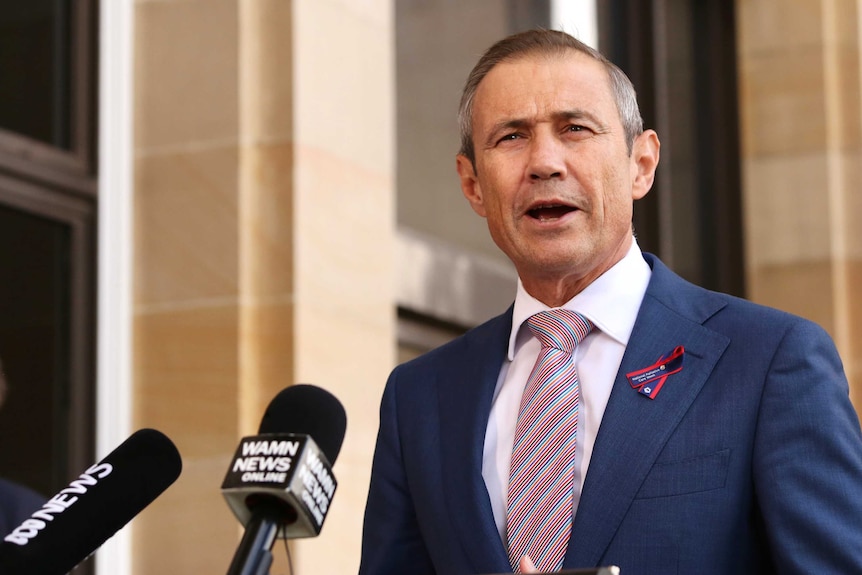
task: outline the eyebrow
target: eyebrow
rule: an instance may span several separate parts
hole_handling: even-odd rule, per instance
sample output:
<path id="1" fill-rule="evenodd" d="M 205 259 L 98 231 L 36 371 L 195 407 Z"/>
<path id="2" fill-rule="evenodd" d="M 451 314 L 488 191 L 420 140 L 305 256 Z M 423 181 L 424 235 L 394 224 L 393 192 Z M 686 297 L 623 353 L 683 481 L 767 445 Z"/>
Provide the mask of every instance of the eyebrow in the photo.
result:
<path id="1" fill-rule="evenodd" d="M 562 110 L 551 114 L 551 121 L 558 122 L 568 120 L 586 120 L 595 125 L 598 132 L 604 132 L 609 128 L 594 115 L 586 110 L 578 109 L 573 110 Z M 516 130 L 533 125 L 535 122 L 522 118 L 514 118 L 501 121 L 493 125 L 489 132 L 485 142 L 486 147 L 491 146 L 495 143 L 500 133 L 512 130 Z"/>

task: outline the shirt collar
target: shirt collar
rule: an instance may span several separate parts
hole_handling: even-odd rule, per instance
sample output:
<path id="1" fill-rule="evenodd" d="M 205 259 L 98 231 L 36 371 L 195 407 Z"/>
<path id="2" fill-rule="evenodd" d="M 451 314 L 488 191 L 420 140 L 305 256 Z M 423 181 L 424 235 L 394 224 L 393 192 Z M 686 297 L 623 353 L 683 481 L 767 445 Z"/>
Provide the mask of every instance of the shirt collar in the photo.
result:
<path id="1" fill-rule="evenodd" d="M 622 259 L 561 307 L 580 313 L 593 322 L 596 328 L 624 346 L 627 345 L 630 336 L 651 275 L 651 269 L 644 259 L 637 243 L 634 239 L 630 249 Z M 519 277 L 513 313 L 512 329 L 509 340 L 508 357 L 511 362 L 517 350 L 529 336 L 527 331 L 520 338 L 521 328 L 528 318 L 538 312 L 551 309 L 527 293 Z"/>

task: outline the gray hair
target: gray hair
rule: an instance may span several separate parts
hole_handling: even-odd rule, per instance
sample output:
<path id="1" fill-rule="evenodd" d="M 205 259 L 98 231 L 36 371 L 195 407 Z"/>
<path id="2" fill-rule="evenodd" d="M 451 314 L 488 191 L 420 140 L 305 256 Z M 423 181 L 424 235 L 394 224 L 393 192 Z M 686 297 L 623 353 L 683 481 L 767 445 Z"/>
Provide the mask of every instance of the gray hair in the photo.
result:
<path id="1" fill-rule="evenodd" d="M 596 50 L 566 33 L 553 30 L 535 29 L 512 35 L 499 41 L 486 51 L 470 73 L 463 89 L 458 115 L 461 143 L 460 154 L 465 155 L 475 167 L 475 151 L 472 138 L 473 134 L 473 103 L 478 86 L 484 78 L 497 64 L 532 55 L 561 56 L 571 49 L 585 54 L 602 64 L 607 71 L 612 91 L 624 131 L 629 153 L 631 153 L 634 141 L 643 131 L 643 121 L 638 107 L 635 90 L 631 82 L 622 70 Z"/>

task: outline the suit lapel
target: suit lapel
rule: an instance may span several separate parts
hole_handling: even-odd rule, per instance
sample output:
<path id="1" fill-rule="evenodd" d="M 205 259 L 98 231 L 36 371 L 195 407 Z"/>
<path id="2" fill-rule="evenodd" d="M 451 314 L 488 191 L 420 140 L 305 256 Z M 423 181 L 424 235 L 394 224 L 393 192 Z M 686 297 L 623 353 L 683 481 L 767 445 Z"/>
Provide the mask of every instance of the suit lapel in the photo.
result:
<path id="1" fill-rule="evenodd" d="M 595 565 L 600 561 L 644 480 L 668 439 L 697 396 L 730 341 L 701 324 L 724 304 L 674 275 L 658 261 L 646 256 L 653 268 L 653 274 L 613 387 L 596 440 L 578 509 L 564 565 L 568 567 Z M 654 364 L 661 357 L 681 345 L 685 348 L 683 370 L 668 378 L 658 395 L 653 400 L 633 390 L 625 375 Z"/>
<path id="2" fill-rule="evenodd" d="M 499 372 L 506 355 L 511 324 L 511 308 L 507 313 L 479 327 L 464 338 L 455 361 L 449 362 L 438 383 L 441 420 L 448 423 L 440 429 L 440 446 L 445 492 L 452 524 L 458 532 L 458 540 L 462 542 L 464 554 L 472 561 L 476 572 L 491 573 L 509 569 L 507 552 L 497 531 L 489 498 L 482 474 L 483 449 L 488 419 Z"/>

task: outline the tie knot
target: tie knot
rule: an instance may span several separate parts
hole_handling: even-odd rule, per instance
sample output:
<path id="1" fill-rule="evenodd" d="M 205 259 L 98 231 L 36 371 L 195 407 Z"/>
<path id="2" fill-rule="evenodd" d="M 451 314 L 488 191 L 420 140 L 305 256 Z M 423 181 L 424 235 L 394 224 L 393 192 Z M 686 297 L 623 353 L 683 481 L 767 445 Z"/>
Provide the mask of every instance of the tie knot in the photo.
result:
<path id="1" fill-rule="evenodd" d="M 552 309 L 535 314 L 527 320 L 528 326 L 533 334 L 540 342 L 543 348 L 549 347 L 559 349 L 570 354 L 593 328 L 593 323 L 581 314 L 565 309 Z"/>

